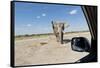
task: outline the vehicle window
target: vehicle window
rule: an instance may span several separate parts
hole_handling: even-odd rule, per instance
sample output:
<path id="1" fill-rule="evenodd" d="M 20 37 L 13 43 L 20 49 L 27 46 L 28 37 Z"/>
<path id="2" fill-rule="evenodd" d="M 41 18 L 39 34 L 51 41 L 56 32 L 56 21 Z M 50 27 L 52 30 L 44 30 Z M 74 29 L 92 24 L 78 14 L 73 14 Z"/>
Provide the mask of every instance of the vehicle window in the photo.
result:
<path id="1" fill-rule="evenodd" d="M 32 65 L 50 64 L 65 63 L 73 63 L 80 59 L 89 54 L 89 52 L 80 52 L 72 50 L 71 45 L 72 38 L 77 37 L 82 37 L 86 38 L 89 42 L 90 44 L 91 42 L 91 37 L 87 22 L 85 17 L 81 8 L 81 6 L 75 5 L 70 5 L 56 4 L 38 3 L 17 2 L 15 2 L 15 3 L 15 9 L 14 7 L 15 12 L 14 23 L 15 27 L 14 28 L 15 34 L 14 32 L 15 40 L 15 66 Z M 77 46 L 76 49 L 80 50 L 81 49 L 80 46 L 81 46 L 80 44 L 78 48 Z M 84 47 L 86 46 L 84 45 L 83 45 Z"/>

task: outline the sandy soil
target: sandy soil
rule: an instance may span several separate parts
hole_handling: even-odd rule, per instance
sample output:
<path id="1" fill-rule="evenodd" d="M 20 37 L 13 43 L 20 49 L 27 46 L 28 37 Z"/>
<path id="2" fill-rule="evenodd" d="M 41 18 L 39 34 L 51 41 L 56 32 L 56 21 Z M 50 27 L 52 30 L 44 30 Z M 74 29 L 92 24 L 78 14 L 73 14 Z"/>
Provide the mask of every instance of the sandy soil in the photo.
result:
<path id="1" fill-rule="evenodd" d="M 29 39 L 17 40 L 15 42 L 15 64 L 16 66 L 29 65 L 34 65 L 45 64 L 49 64 L 64 63 L 72 63 L 89 54 L 86 52 L 81 52 L 73 51 L 71 48 L 71 43 L 70 43 L 72 38 L 75 37 L 79 36 L 84 37 L 86 37 L 90 42 L 91 37 L 89 32 L 82 32 L 80 33 L 72 33 L 64 35 L 64 44 L 59 44 L 61 43 L 56 42 L 56 40 L 55 36 L 51 35 L 47 37 L 43 38 L 37 38 L 37 39 L 35 38 L 31 39 L 33 38 Z"/>

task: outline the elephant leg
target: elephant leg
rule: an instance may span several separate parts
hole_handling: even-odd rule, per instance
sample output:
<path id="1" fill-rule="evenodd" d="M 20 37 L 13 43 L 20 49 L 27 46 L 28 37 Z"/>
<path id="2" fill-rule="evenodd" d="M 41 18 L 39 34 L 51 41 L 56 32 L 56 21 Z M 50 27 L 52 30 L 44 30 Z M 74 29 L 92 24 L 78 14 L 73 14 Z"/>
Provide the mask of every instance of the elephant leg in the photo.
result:
<path id="1" fill-rule="evenodd" d="M 62 45 L 63 43 L 63 32 L 61 31 L 59 35 L 59 41 Z"/>
<path id="2" fill-rule="evenodd" d="M 57 38 L 57 42 L 59 42 L 59 33 L 57 33 L 56 38 Z"/>

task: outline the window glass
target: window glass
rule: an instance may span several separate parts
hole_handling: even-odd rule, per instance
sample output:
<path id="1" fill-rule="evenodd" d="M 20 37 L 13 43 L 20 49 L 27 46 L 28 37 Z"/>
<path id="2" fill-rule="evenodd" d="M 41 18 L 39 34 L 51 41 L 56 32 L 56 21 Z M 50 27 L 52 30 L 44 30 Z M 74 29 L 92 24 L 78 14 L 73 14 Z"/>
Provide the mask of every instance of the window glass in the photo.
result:
<path id="1" fill-rule="evenodd" d="M 77 37 L 84 37 L 88 39 L 90 44 L 91 38 L 90 32 L 89 30 L 86 19 L 81 8 L 82 7 L 77 5 L 73 5 L 53 4 L 35 3 L 19 2 L 15 2 L 15 24 L 14 22 L 15 28 L 15 65 L 17 66 L 28 65 L 32 65 L 49 64 L 66 63 L 72 63 L 76 61 L 89 54 L 88 52 L 81 52 L 73 51 L 71 48 L 71 42 L 72 38 Z"/>

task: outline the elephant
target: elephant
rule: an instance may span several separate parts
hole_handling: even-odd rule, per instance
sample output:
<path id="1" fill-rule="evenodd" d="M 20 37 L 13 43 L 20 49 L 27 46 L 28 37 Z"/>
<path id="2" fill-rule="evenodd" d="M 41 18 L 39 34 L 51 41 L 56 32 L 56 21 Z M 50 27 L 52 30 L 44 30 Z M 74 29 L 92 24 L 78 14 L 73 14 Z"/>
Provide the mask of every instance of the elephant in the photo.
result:
<path id="1" fill-rule="evenodd" d="M 56 35 L 57 42 L 61 42 L 59 43 L 63 44 L 63 32 L 65 28 L 69 26 L 70 25 L 64 25 L 67 23 L 63 22 L 58 21 L 60 22 L 54 21 L 52 21 L 52 26 L 55 37 Z"/>

